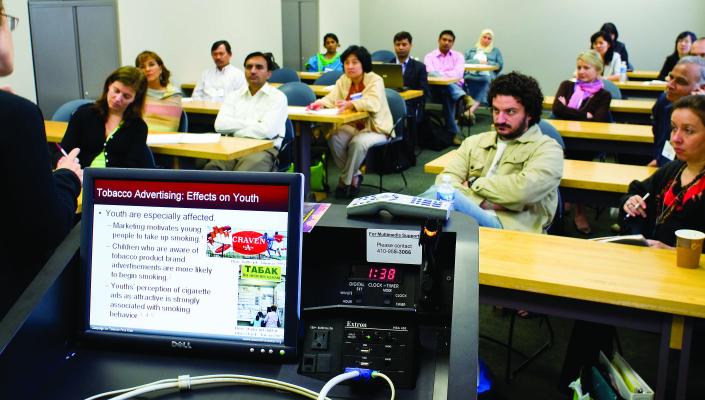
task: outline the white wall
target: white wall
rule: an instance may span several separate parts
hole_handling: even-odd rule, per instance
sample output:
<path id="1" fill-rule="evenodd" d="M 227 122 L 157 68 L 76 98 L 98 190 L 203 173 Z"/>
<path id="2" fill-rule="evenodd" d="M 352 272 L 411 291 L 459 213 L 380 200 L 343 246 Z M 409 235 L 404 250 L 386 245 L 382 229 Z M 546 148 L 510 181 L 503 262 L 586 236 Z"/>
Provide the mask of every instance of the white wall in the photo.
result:
<path id="1" fill-rule="evenodd" d="M 278 60 L 282 60 L 281 0 L 259 0 L 255 2 L 240 0 L 118 0 L 118 12 L 121 54 L 122 63 L 132 65 L 137 54 L 146 49 L 158 52 L 172 73 L 172 82 L 177 86 L 184 82 L 195 82 L 200 76 L 203 70 L 214 65 L 210 56 L 210 48 L 213 42 L 222 39 L 228 40 L 232 47 L 232 64 L 241 68 L 246 54 L 255 51 L 272 52 Z"/>
<path id="2" fill-rule="evenodd" d="M 318 0 L 319 26 L 319 36 L 321 50 L 323 52 L 322 39 L 325 34 L 331 32 L 336 34 L 340 40 L 341 52 L 350 45 L 355 44 L 360 44 L 361 37 L 360 30 L 360 0 Z M 370 51 L 375 51 L 371 48 Z"/>
<path id="3" fill-rule="evenodd" d="M 0 78 L 0 86 L 10 86 L 15 93 L 36 102 L 36 95 L 31 46 L 29 24 L 27 0 L 3 0 L 6 13 L 20 18 L 19 24 L 12 34 L 14 47 L 14 72 L 9 76 Z"/>
<path id="4" fill-rule="evenodd" d="M 452 29 L 456 35 L 455 49 L 464 52 L 475 43 L 482 28 L 492 28 L 496 35 L 496 44 L 502 51 L 505 61 L 505 72 L 515 69 L 538 78 L 545 95 L 553 95 L 560 82 L 571 75 L 575 67 L 575 58 L 580 51 L 589 48 L 589 38 L 604 22 L 611 21 L 618 27 L 621 41 L 626 44 L 632 64 L 638 69 L 659 70 L 667 55 L 673 51 L 675 38 L 682 30 L 692 30 L 699 36 L 705 36 L 705 2 L 698 0 L 661 0 L 646 2 L 639 0 L 593 0 L 589 2 L 558 0 L 447 0 L 436 4 L 425 0 L 360 0 L 360 28 L 362 43 L 371 49 L 386 48 L 392 50 L 392 36 L 398 31 L 407 29 L 414 37 L 413 56 L 421 58 L 436 46 L 438 35 L 442 29 Z"/>

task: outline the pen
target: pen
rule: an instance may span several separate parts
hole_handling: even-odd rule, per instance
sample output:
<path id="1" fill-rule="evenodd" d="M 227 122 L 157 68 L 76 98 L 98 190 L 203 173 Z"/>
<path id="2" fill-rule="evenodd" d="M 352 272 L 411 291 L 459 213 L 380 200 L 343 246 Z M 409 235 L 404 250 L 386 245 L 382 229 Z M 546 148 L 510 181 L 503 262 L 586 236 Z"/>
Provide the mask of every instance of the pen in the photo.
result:
<path id="1" fill-rule="evenodd" d="M 68 157 L 68 155 L 66 151 L 61 147 L 59 143 L 55 143 L 56 147 L 60 150 L 63 155 L 63 156 Z"/>
<path id="2" fill-rule="evenodd" d="M 644 201 L 649 198 L 650 193 L 646 193 L 642 198 L 642 201 Z M 632 215 L 628 214 L 627 214 L 625 218 L 626 219 L 630 217 Z M 635 210 L 641 206 L 639 205 L 638 204 L 635 208 Z"/>

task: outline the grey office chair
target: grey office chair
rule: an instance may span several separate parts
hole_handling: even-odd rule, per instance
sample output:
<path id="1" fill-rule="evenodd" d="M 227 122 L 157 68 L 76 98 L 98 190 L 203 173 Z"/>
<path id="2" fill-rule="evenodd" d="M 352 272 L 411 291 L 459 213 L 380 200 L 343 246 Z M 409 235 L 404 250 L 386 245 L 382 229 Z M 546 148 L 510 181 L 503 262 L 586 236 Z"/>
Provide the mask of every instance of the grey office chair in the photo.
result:
<path id="1" fill-rule="evenodd" d="M 284 67 L 272 71 L 271 77 L 268 82 L 277 83 L 300 82 L 300 79 L 296 71 L 290 68 Z"/>
<path id="2" fill-rule="evenodd" d="M 67 102 L 63 104 L 56 110 L 52 116 L 51 121 L 57 121 L 68 122 L 75 111 L 79 107 L 83 105 L 93 103 L 94 101 L 90 99 L 75 99 Z"/>
<path id="3" fill-rule="evenodd" d="M 314 85 L 326 85 L 326 86 L 335 84 L 339 78 L 343 73 L 342 71 L 335 70 L 326 72 L 321 76 L 314 81 Z"/>
<path id="4" fill-rule="evenodd" d="M 381 62 L 386 63 L 395 58 L 396 56 L 392 51 L 386 50 L 377 50 L 371 54 L 371 58 L 373 62 Z"/>

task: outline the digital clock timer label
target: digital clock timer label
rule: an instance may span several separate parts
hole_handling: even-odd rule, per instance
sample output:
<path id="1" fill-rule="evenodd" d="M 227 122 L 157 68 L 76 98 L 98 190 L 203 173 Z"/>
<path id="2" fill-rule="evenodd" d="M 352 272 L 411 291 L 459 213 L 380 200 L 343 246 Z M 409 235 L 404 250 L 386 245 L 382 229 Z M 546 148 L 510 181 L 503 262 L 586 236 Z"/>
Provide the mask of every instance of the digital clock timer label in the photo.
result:
<path id="1" fill-rule="evenodd" d="M 376 262 L 420 265 L 422 260 L 422 250 L 419 244 L 419 237 L 420 233 L 417 231 L 401 230 L 367 229 L 367 262 Z"/>

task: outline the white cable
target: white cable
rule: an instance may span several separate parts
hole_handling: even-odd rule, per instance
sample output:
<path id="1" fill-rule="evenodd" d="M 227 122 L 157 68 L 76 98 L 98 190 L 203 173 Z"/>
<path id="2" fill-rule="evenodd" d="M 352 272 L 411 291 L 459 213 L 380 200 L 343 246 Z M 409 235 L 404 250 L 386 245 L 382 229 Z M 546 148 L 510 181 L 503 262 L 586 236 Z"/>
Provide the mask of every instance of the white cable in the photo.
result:
<path id="1" fill-rule="evenodd" d="M 281 381 L 258 377 L 244 375 L 223 374 L 219 375 L 209 375 L 190 378 L 188 375 L 183 375 L 176 379 L 166 379 L 147 384 L 125 389 L 122 389 L 104 393 L 90 397 L 85 400 L 94 400 L 120 393 L 120 395 L 112 398 L 114 400 L 122 400 L 155 391 L 176 388 L 188 390 L 190 383 L 190 388 L 201 385 L 218 384 L 251 385 L 264 387 L 286 391 L 312 399 L 317 399 L 317 393 L 306 388 Z"/>
<path id="2" fill-rule="evenodd" d="M 393 400 L 395 399 L 395 387 L 393 383 L 389 377 L 382 373 L 377 371 L 373 371 L 372 374 L 372 378 L 380 377 L 387 381 L 390 387 L 391 391 L 391 395 L 390 399 Z"/>
<path id="3" fill-rule="evenodd" d="M 351 371 L 344 373 L 340 374 L 332 378 L 325 384 L 321 390 L 318 395 L 317 400 L 324 400 L 331 389 L 336 385 L 346 380 L 352 379 L 358 377 L 361 373 L 357 371 Z"/>

